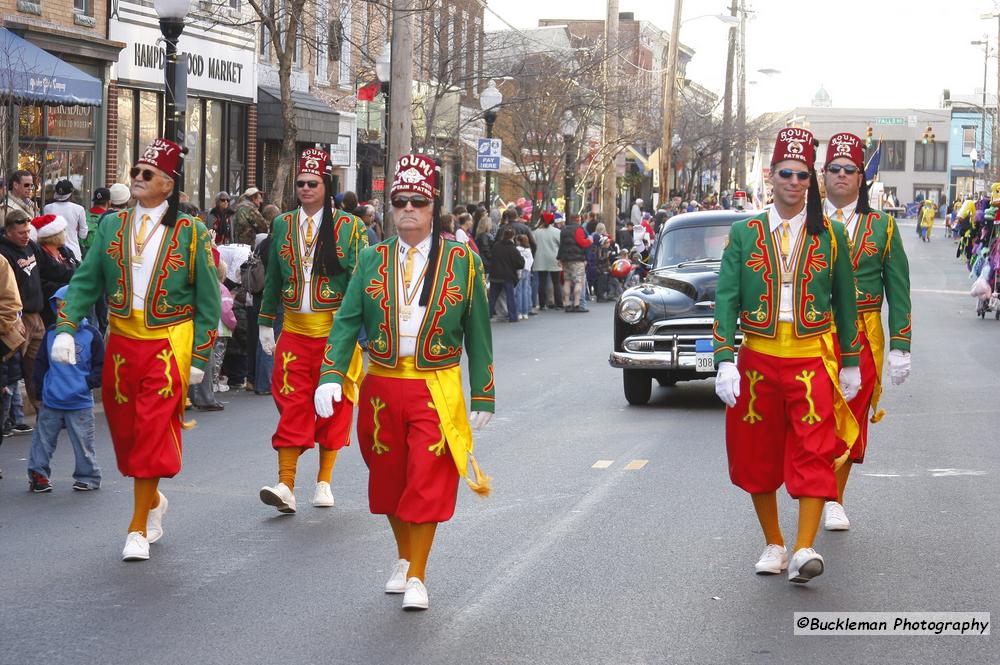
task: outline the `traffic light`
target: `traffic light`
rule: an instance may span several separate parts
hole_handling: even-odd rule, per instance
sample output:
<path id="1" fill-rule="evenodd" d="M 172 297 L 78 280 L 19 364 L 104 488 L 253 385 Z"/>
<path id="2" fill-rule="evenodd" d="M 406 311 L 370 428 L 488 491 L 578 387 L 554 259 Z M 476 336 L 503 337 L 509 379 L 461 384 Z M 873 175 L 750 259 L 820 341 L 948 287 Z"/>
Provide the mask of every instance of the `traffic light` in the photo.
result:
<path id="1" fill-rule="evenodd" d="M 870 124 L 867 128 L 864 142 L 866 149 L 871 148 L 873 141 L 873 128 Z"/>
<path id="2" fill-rule="evenodd" d="M 932 126 L 928 125 L 923 135 L 922 139 L 922 143 L 926 145 L 929 144 L 933 144 L 935 139 L 935 135 L 933 132 Z"/>

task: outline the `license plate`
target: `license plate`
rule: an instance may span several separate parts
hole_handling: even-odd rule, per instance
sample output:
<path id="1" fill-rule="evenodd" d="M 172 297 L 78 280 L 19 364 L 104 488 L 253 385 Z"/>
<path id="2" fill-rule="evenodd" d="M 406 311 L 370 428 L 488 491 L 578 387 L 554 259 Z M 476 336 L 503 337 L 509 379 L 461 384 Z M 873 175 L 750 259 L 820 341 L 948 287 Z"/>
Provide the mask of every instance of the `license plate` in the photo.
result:
<path id="1" fill-rule="evenodd" d="M 701 339 L 696 341 L 695 345 L 696 357 L 696 371 L 706 373 L 715 371 L 713 343 L 711 339 Z"/>

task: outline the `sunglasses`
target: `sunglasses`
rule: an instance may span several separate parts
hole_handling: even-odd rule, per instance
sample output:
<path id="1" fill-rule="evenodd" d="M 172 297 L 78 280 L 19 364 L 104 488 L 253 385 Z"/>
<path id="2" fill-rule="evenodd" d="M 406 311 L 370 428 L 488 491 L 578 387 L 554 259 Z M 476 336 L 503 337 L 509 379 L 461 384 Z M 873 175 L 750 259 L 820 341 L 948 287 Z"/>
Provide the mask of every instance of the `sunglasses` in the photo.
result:
<path id="1" fill-rule="evenodd" d="M 26 189 L 35 189 L 36 185 L 32 183 L 17 183 L 19 184 Z"/>
<path id="2" fill-rule="evenodd" d="M 313 189 L 317 188 L 321 183 L 320 181 L 306 181 L 298 180 L 295 185 L 299 188 L 304 188 L 309 187 L 307 188 Z"/>
<path id="3" fill-rule="evenodd" d="M 141 169 L 138 167 L 133 167 L 130 171 L 130 175 L 132 179 L 135 179 L 141 175 L 142 179 L 148 182 L 152 180 L 157 174 L 152 171 L 148 169 Z"/>
<path id="4" fill-rule="evenodd" d="M 790 169 L 782 169 L 777 172 L 779 177 L 786 180 L 795 177 L 800 181 L 805 181 L 809 179 L 811 175 L 809 171 L 794 171 Z"/>
<path id="5" fill-rule="evenodd" d="M 852 175 L 856 173 L 860 170 L 857 166 L 851 165 L 844 165 L 832 164 L 826 167 L 826 171 L 831 172 L 829 173 L 837 174 L 843 171 L 848 175 Z"/>
<path id="6" fill-rule="evenodd" d="M 412 205 L 415 208 L 424 208 L 430 204 L 430 200 L 428 198 L 421 196 L 412 196 L 410 197 L 396 197 L 391 199 L 391 205 L 395 208 L 400 209 L 405 208 L 408 203 Z"/>

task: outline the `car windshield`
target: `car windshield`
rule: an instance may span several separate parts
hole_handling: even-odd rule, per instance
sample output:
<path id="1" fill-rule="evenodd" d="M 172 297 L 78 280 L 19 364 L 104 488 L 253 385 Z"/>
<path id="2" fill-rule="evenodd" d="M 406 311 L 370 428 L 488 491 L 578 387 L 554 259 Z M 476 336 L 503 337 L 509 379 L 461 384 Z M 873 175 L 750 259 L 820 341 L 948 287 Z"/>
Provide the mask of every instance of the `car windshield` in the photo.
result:
<path id="1" fill-rule="evenodd" d="M 729 225 L 723 226 L 702 226 L 678 228 L 667 232 L 660 245 L 657 256 L 656 267 L 676 266 L 681 263 L 703 261 L 716 261 L 720 259 L 729 233 Z"/>

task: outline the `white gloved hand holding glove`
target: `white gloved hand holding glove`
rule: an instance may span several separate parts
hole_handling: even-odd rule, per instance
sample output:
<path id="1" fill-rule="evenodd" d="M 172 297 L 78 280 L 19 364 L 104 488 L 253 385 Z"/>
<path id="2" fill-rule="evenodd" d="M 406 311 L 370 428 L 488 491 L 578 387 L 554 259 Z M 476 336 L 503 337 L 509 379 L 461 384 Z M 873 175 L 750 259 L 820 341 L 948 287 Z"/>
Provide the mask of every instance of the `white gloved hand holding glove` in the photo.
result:
<path id="1" fill-rule="evenodd" d="M 316 414 L 322 418 L 328 418 L 332 416 L 334 412 L 334 402 L 338 403 L 342 401 L 343 395 L 342 385 L 337 383 L 326 383 L 317 387 L 314 394 L 314 406 Z"/>
<path id="2" fill-rule="evenodd" d="M 263 351 L 268 355 L 273 355 L 275 347 L 275 337 L 273 328 L 268 326 L 259 326 L 259 340 Z"/>
<path id="3" fill-rule="evenodd" d="M 851 401 L 856 397 L 861 387 L 861 377 L 860 368 L 856 366 L 854 367 L 845 367 L 840 370 L 839 375 L 839 381 L 842 393 L 846 401 Z"/>
<path id="4" fill-rule="evenodd" d="M 894 349 L 889 352 L 888 359 L 889 363 L 890 377 L 892 384 L 897 386 L 903 384 L 908 377 L 911 370 L 911 358 L 910 353 L 898 349 Z"/>
<path id="5" fill-rule="evenodd" d="M 740 381 L 741 379 L 739 371 L 734 363 L 729 361 L 724 361 L 719 363 L 715 386 L 716 393 L 719 397 L 727 406 L 731 408 L 735 407 L 738 398 L 740 394 Z"/>
<path id="6" fill-rule="evenodd" d="M 68 333 L 58 333 L 54 339 L 50 354 L 50 358 L 53 362 L 74 365 L 76 364 L 76 349 L 74 336 Z"/>
<path id="7" fill-rule="evenodd" d="M 492 415 L 490 412 L 471 411 L 469 420 L 474 430 L 481 430 L 490 422 Z"/>
<path id="8" fill-rule="evenodd" d="M 205 376 L 205 372 L 202 370 L 192 366 L 189 373 L 189 385 L 193 386 L 198 385 L 202 382 Z"/>

